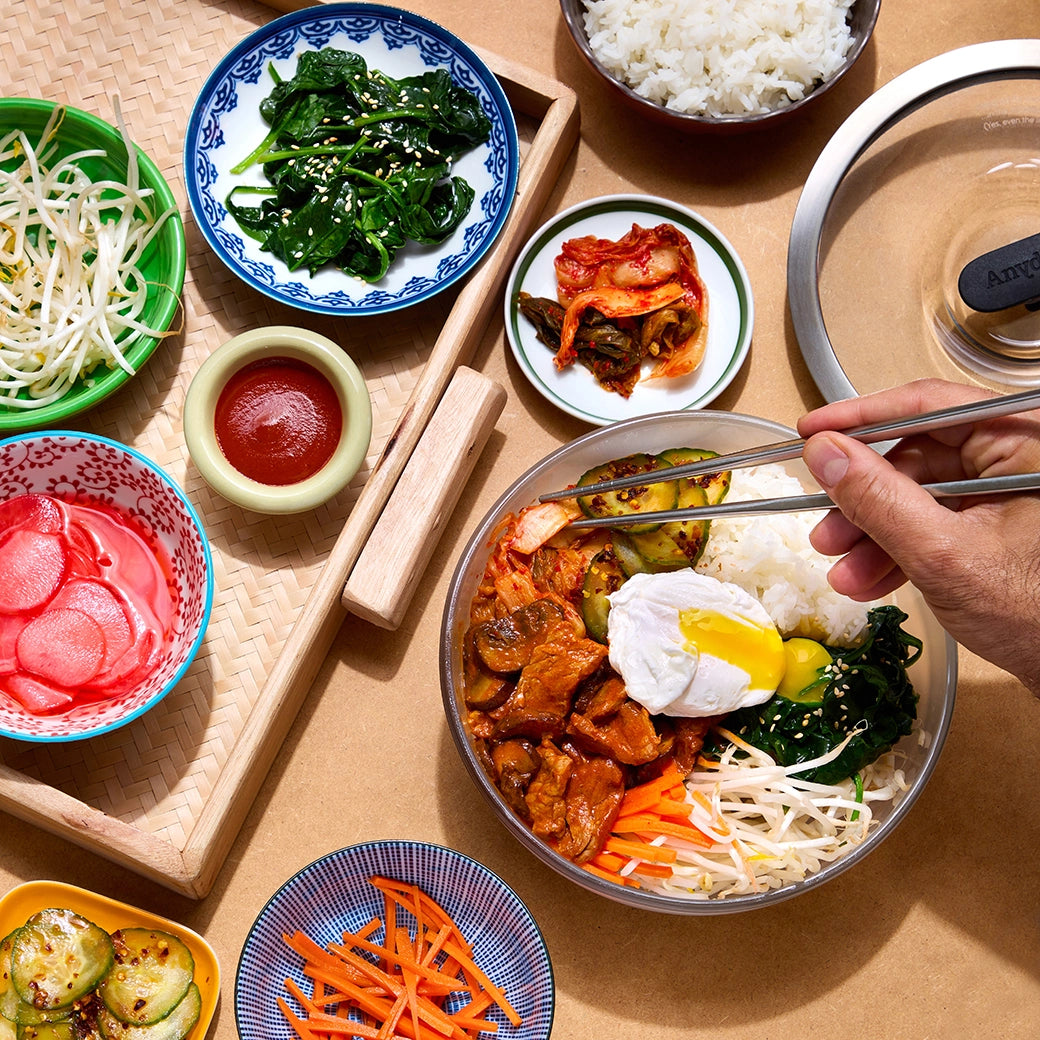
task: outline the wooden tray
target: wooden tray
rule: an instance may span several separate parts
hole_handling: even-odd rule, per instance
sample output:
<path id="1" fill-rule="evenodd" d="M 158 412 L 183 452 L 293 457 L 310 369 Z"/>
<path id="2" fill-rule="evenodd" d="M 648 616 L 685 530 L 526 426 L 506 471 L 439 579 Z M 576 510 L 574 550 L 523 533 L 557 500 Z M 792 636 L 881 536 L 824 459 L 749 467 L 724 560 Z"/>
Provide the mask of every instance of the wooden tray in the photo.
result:
<path id="1" fill-rule="evenodd" d="M 271 12 L 236 0 L 187 0 L 160 10 L 151 0 L 125 0 L 120 4 L 56 5 L 32 0 L 17 6 L 5 26 L 9 62 L 0 83 L 4 93 L 61 100 L 113 121 L 112 95 L 117 95 L 132 135 L 160 167 L 181 203 L 188 239 L 184 331 L 164 345 L 124 390 L 85 416 L 79 427 L 134 445 L 174 476 L 197 506 L 212 545 L 217 587 L 211 623 L 201 652 L 181 683 L 157 708 L 117 732 L 82 743 L 38 745 L 0 739 L 0 808 L 193 898 L 208 893 L 248 810 L 349 608 L 392 628 L 405 600 L 401 589 L 381 590 L 368 604 L 365 585 L 345 591 L 354 567 L 414 453 L 453 380 L 470 380 L 460 393 L 476 404 L 467 422 L 481 445 L 501 406 L 501 389 L 465 367 L 499 308 L 507 270 L 541 213 L 579 133 L 577 100 L 568 87 L 494 55 L 481 54 L 500 79 L 516 115 L 521 135 L 521 164 L 516 202 L 498 243 L 459 290 L 388 317 L 337 322 L 279 306 L 238 282 L 213 255 L 190 219 L 181 171 L 183 134 L 192 105 L 211 69 L 243 36 L 272 17 Z M 183 397 L 194 370 L 217 345 L 241 331 L 264 324 L 304 324 L 339 342 L 361 366 L 373 400 L 374 428 L 370 455 L 351 487 L 327 507 L 298 517 L 266 518 L 242 511 L 212 493 L 189 461 L 180 426 Z M 67 52 L 57 57 L 37 47 L 40 38 L 65 41 Z M 293 0 L 281 0 L 281 10 L 302 6 Z"/>

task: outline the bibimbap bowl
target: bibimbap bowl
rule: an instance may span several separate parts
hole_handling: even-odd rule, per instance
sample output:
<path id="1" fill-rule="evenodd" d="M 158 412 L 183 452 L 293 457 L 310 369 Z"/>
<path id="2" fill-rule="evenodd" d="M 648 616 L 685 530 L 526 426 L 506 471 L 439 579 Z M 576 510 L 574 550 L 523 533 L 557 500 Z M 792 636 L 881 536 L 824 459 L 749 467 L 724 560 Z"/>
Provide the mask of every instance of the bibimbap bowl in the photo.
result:
<path id="1" fill-rule="evenodd" d="M 657 453 L 680 446 L 727 453 L 790 438 L 793 431 L 774 422 L 744 415 L 706 410 L 657 414 L 620 422 L 597 430 L 559 448 L 523 473 L 489 510 L 464 548 L 449 586 L 441 629 L 440 666 L 443 702 L 450 731 L 468 773 L 507 830 L 536 858 L 586 890 L 634 907 L 680 915 L 724 914 L 767 906 L 815 888 L 858 863 L 892 833 L 908 813 L 930 777 L 943 746 L 953 710 L 957 668 L 956 648 L 915 589 L 904 587 L 891 600 L 907 616 L 902 629 L 921 640 L 921 653 L 905 671 L 918 698 L 912 731 L 897 742 L 890 757 L 898 771 L 894 797 L 870 803 L 871 822 L 865 836 L 852 827 L 845 831 L 847 850 L 776 886 L 718 896 L 724 885 L 707 892 L 698 876 L 694 894 L 674 894 L 631 885 L 594 873 L 549 847 L 509 805 L 485 765 L 491 759 L 470 727 L 483 717 L 470 711 L 465 700 L 464 650 L 472 603 L 494 545 L 501 536 L 504 522 L 545 493 L 573 485 L 588 469 L 638 452 Z M 784 463 L 788 472 L 813 489 L 802 463 Z M 733 500 L 738 497 L 735 472 Z"/>

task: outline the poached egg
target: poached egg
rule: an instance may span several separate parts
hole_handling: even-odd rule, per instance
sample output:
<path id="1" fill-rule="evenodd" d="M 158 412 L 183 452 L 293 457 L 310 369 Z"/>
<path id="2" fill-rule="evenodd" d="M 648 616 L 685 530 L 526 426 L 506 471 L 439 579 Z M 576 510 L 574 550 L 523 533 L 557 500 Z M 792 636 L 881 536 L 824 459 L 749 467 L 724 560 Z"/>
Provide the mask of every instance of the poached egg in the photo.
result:
<path id="1" fill-rule="evenodd" d="M 687 717 L 711 716 L 766 702 L 781 686 L 795 694 L 816 681 L 820 668 L 831 661 L 828 651 L 817 643 L 818 653 L 806 652 L 805 639 L 789 650 L 767 610 L 742 587 L 687 569 L 672 572 L 634 574 L 610 598 L 607 634 L 610 662 L 624 682 L 629 695 L 651 713 Z"/>

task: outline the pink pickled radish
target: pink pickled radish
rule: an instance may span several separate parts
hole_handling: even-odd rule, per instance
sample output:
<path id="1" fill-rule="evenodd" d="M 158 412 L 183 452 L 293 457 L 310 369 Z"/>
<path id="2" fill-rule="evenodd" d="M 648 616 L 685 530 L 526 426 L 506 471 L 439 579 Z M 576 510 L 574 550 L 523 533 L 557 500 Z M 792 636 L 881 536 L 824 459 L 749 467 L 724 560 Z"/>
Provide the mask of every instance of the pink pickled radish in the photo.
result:
<path id="1" fill-rule="evenodd" d="M 67 559 L 62 538 L 57 534 L 40 532 L 34 529 L 18 527 L 8 533 L 0 544 L 0 613 L 13 614 L 36 610 L 48 603 L 58 590 L 65 576 Z"/>
<path id="2" fill-rule="evenodd" d="M 45 611 L 27 624 L 17 640 L 16 651 L 19 662 L 25 671 L 63 687 L 74 688 L 89 682 L 99 671 L 105 656 L 105 637 L 101 627 L 95 620 L 81 610 L 70 608 L 58 608 Z"/>

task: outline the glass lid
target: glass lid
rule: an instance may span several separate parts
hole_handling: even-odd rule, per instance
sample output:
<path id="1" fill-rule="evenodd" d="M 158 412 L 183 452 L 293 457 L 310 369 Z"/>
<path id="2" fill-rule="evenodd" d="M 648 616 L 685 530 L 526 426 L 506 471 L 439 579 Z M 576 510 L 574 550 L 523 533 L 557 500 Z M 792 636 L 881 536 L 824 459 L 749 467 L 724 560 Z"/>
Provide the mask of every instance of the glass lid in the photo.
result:
<path id="1" fill-rule="evenodd" d="M 788 295 L 799 347 L 823 395 L 828 401 L 870 392 L 923 376 L 939 376 L 1001 391 L 1040 386 L 1040 39 L 999 41 L 968 46 L 927 61 L 885 84 L 847 119 L 822 152 L 805 184 L 793 221 L 788 256 Z"/>

